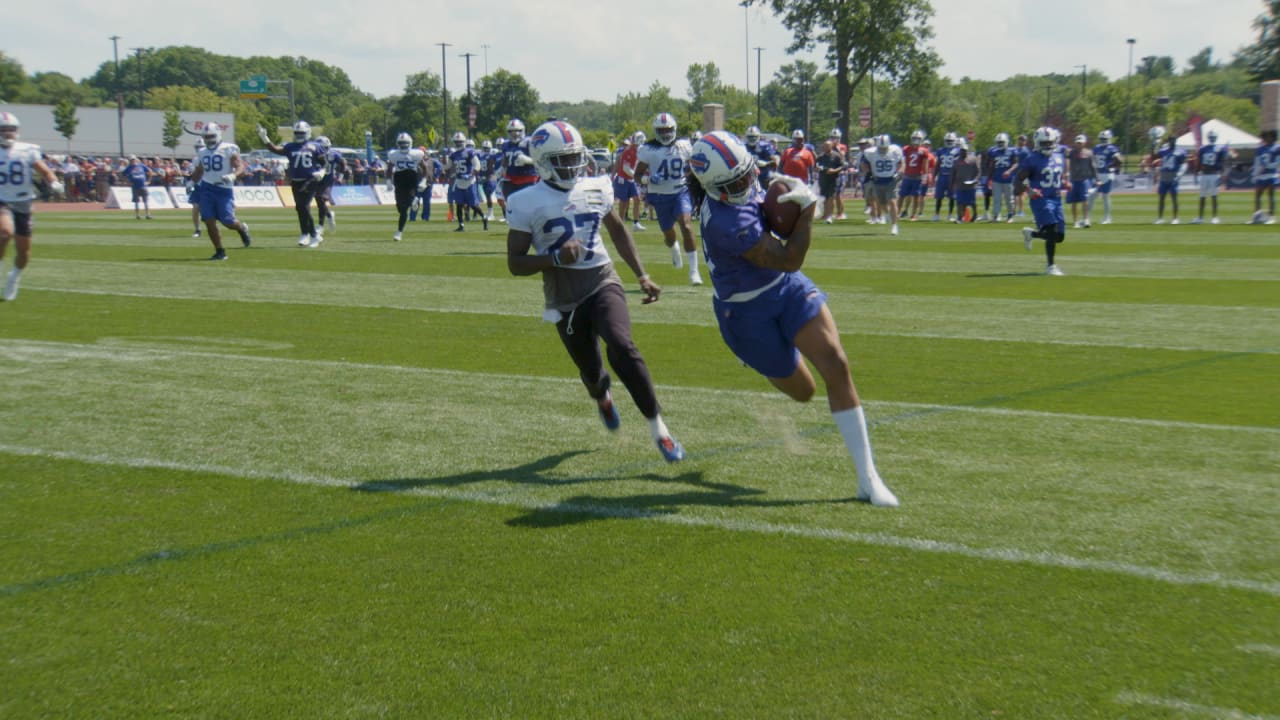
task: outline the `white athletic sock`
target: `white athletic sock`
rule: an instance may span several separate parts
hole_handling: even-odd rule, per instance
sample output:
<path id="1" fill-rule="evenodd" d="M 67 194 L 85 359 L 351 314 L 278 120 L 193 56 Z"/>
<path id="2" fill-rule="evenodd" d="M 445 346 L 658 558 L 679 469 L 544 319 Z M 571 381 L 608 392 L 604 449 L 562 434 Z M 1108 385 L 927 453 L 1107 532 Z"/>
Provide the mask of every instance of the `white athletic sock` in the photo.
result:
<path id="1" fill-rule="evenodd" d="M 653 439 L 656 441 L 671 435 L 660 414 L 652 418 L 648 419 Z"/>
<path id="2" fill-rule="evenodd" d="M 1103 195 L 1104 211 L 1104 217 L 1110 217 L 1112 210 L 1112 201 L 1110 193 Z"/>
<path id="3" fill-rule="evenodd" d="M 833 412 L 832 416 L 854 462 L 860 484 L 876 474 L 863 407 L 859 406 L 851 409 Z"/>
<path id="4" fill-rule="evenodd" d="M 693 251 L 686 251 L 685 254 L 688 268 L 691 274 L 697 272 L 698 268 L 698 254 L 697 249 Z"/>

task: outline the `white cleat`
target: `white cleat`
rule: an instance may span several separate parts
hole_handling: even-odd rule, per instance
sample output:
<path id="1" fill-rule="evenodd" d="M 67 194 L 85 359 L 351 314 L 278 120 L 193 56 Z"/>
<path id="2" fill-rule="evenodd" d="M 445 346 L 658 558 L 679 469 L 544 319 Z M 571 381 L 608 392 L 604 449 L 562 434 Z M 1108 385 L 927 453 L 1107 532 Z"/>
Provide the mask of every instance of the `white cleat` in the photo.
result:
<path id="1" fill-rule="evenodd" d="M 311 241 L 311 236 L 307 234 L 302 234 L 297 243 L 299 247 L 308 247 Z"/>
<path id="2" fill-rule="evenodd" d="M 897 223 L 894 223 L 891 228 L 890 233 L 893 237 L 899 235 L 899 227 Z"/>
<path id="3" fill-rule="evenodd" d="M 940 218 L 939 214 L 934 214 L 932 218 L 932 222 L 939 222 Z"/>
<path id="4" fill-rule="evenodd" d="M 1171 221 L 1170 225 L 1176 225 L 1180 224 L 1180 219 L 1176 217 L 1174 217 Z"/>
<path id="5" fill-rule="evenodd" d="M 1276 221 L 1275 216 L 1268 216 L 1263 224 L 1268 225 L 1274 225 Z"/>
<path id="6" fill-rule="evenodd" d="M 856 499 L 863 501 L 868 501 L 875 507 L 899 507 L 899 501 L 878 476 L 873 475 L 867 480 L 859 479 Z"/>
<path id="7" fill-rule="evenodd" d="M 823 221 L 824 223 L 829 225 L 833 223 L 833 218 L 831 217 L 825 217 Z"/>
<path id="8" fill-rule="evenodd" d="M 645 227 L 638 221 L 634 221 L 633 224 L 633 229 L 637 231 L 644 231 Z"/>
<path id="9" fill-rule="evenodd" d="M 1091 227 L 1091 221 L 1087 219 L 1086 218 L 1083 222 L 1083 228 L 1087 228 L 1086 229 Z"/>
<path id="10" fill-rule="evenodd" d="M 671 245 L 672 263 L 674 268 L 682 268 L 684 263 L 683 252 L 681 245 L 677 244 Z"/>
<path id="11" fill-rule="evenodd" d="M 1220 224 L 1220 220 L 1219 218 L 1215 216 L 1210 220 L 1210 224 L 1216 225 Z"/>
<path id="12" fill-rule="evenodd" d="M 393 240 L 397 242 L 401 240 L 402 236 L 402 232 L 398 231 L 393 235 Z"/>
<path id="13" fill-rule="evenodd" d="M 1064 276 L 1065 274 L 1056 264 L 1052 264 L 1047 266 L 1045 273 L 1046 275 L 1055 276 Z"/>
<path id="14" fill-rule="evenodd" d="M 1083 222 L 1079 220 L 1078 220 L 1073 223 L 1073 229 L 1081 229 L 1083 226 Z"/>
<path id="15" fill-rule="evenodd" d="M 1204 223 L 1203 219 L 1199 217 L 1190 220 L 1188 224 L 1195 225 L 1199 225 Z"/>
<path id="16" fill-rule="evenodd" d="M 1107 225 L 1112 224 L 1113 220 L 1110 216 L 1105 216 L 1101 224 L 1103 225 Z"/>
<path id="17" fill-rule="evenodd" d="M 698 271 L 694 269 L 691 269 L 689 275 L 691 285 L 695 286 L 699 286 L 703 284 L 703 282 Z"/>
<path id="18" fill-rule="evenodd" d="M 1164 221 L 1165 222 L 1163 218 L 1158 218 L 1153 221 L 1153 224 L 1157 225 L 1164 224 Z"/>
<path id="19" fill-rule="evenodd" d="M 836 216 L 837 221 L 838 220 L 846 220 L 847 218 L 846 214 L 842 213 Z"/>
<path id="20" fill-rule="evenodd" d="M 329 231 L 333 231 L 336 227 L 336 219 L 334 214 L 331 210 L 326 220 L 326 226 Z"/>
<path id="21" fill-rule="evenodd" d="M 316 248 L 320 246 L 324 239 L 321 234 L 317 233 L 316 235 L 312 236 L 308 247 L 312 248 Z"/>
<path id="22" fill-rule="evenodd" d="M 192 238 L 199 238 L 203 235 L 202 234 L 200 230 L 195 230 L 192 235 Z"/>
<path id="23" fill-rule="evenodd" d="M 1022 231 L 1024 247 L 1028 252 L 1032 249 L 1033 241 L 1033 229 L 1024 227 Z"/>

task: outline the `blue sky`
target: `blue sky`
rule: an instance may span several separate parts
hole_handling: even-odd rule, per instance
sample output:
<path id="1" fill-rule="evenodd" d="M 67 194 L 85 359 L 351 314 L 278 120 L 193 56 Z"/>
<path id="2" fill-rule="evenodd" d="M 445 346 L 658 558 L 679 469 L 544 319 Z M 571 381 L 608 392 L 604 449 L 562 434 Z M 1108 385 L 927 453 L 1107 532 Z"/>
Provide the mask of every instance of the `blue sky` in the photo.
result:
<path id="1" fill-rule="evenodd" d="M 648 0 L 635 3 L 610 0 L 494 0 L 472 4 L 427 0 L 360 3 L 314 0 L 299 5 L 225 0 L 213 4 L 160 1 L 51 0 L 15 3 L 6 10 L 4 53 L 21 62 L 28 73 L 58 71 L 81 80 L 113 56 L 110 35 L 119 35 L 122 55 L 133 48 L 188 44 L 226 55 L 300 55 L 344 68 L 358 87 L 381 97 L 400 92 L 406 75 L 425 70 L 441 72 L 441 42 L 451 44 L 445 51 L 450 91 L 465 88 L 465 53 L 471 53 L 472 82 L 498 67 L 521 73 L 548 100 L 612 100 L 619 94 L 645 91 L 655 81 L 670 87 L 676 97 L 687 96 L 686 70 L 690 64 L 716 62 L 726 82 L 755 91 L 757 46 L 763 47 L 761 69 L 766 85 L 777 67 L 795 60 L 784 52 L 791 35 L 763 8 L 741 8 L 735 0 Z M 1225 59 L 1257 38 L 1250 22 L 1265 9 L 1262 0 L 1083 0 L 1058 6 L 1030 0 L 934 0 L 934 48 L 943 58 L 942 76 L 999 79 L 1018 73 L 1077 73 L 1081 64 L 1115 78 L 1124 76 L 1128 63 L 1127 37 L 1137 38 L 1133 57 L 1169 55 L 1180 65 L 1205 46 L 1214 46 L 1216 58 Z"/>

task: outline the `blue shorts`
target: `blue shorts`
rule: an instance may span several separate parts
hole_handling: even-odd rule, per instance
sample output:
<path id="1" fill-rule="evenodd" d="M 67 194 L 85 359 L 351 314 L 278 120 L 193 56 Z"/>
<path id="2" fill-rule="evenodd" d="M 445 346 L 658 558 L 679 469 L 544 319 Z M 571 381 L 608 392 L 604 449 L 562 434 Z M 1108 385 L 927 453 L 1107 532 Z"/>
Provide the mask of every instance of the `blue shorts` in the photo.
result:
<path id="1" fill-rule="evenodd" d="M 954 199 L 957 205 L 964 206 L 974 206 L 976 203 L 976 190 L 974 186 L 966 188 L 958 189 L 954 191 Z"/>
<path id="2" fill-rule="evenodd" d="M 1164 195 L 1171 194 L 1176 196 L 1178 183 L 1176 180 L 1167 181 L 1161 180 L 1158 184 L 1158 195 Z"/>
<path id="3" fill-rule="evenodd" d="M 1073 183 L 1071 189 L 1068 193 L 1067 202 L 1072 203 L 1079 203 L 1086 202 L 1089 194 L 1089 190 L 1092 186 L 1092 180 L 1087 178 Z"/>
<path id="4" fill-rule="evenodd" d="M 615 199 L 624 202 L 640 196 L 640 191 L 638 183 L 634 179 L 630 180 L 625 179 L 620 176 L 615 176 L 612 181 L 612 185 Z"/>
<path id="5" fill-rule="evenodd" d="M 936 182 L 935 191 L 935 198 L 942 199 L 948 199 L 952 198 L 951 189 L 951 179 L 950 175 L 939 175 Z"/>
<path id="6" fill-rule="evenodd" d="M 228 226 L 236 224 L 234 198 L 232 188 L 204 184 L 199 188 L 198 196 L 200 211 L 200 216 L 203 221 L 217 220 Z"/>
<path id="7" fill-rule="evenodd" d="M 1254 181 L 1255 188 L 1260 189 L 1270 188 L 1276 186 L 1276 180 L 1272 178 L 1259 178 Z"/>
<path id="8" fill-rule="evenodd" d="M 1032 198 L 1030 204 L 1037 228 L 1056 225 L 1060 233 L 1065 233 L 1065 223 L 1061 200 L 1056 198 L 1052 199 L 1048 198 L 1033 199 Z"/>
<path id="9" fill-rule="evenodd" d="M 482 192 L 486 199 L 494 197 L 497 187 L 496 181 L 490 179 L 483 182 L 481 186 Z"/>
<path id="10" fill-rule="evenodd" d="M 1095 191 L 1098 194 L 1109 194 L 1112 192 L 1113 184 L 1113 180 L 1108 179 L 1107 181 L 1097 184 Z"/>
<path id="11" fill-rule="evenodd" d="M 819 314 L 828 296 L 801 272 L 787 273 L 779 283 L 751 301 L 734 303 L 713 299 L 713 305 L 722 337 L 729 348 L 742 362 L 767 378 L 789 378 L 797 369 L 800 358 L 794 339 L 801 328 Z"/>
<path id="12" fill-rule="evenodd" d="M 899 190 L 899 196 L 904 198 L 920 196 L 924 195 L 925 189 L 919 177 L 912 177 L 908 176 L 903 178 Z"/>
<path id="13" fill-rule="evenodd" d="M 201 183 L 197 183 L 192 190 L 188 193 L 187 198 L 188 203 L 193 206 L 199 208 L 200 206 L 200 199 L 202 194 L 201 189 L 204 185 Z"/>
<path id="14" fill-rule="evenodd" d="M 448 195 L 448 202 L 456 205 L 469 206 L 477 205 L 476 197 L 475 182 L 471 185 L 465 188 L 459 188 L 455 185 L 450 184 L 450 189 Z"/>
<path id="15" fill-rule="evenodd" d="M 660 229 L 665 231 L 674 227 L 678 218 L 683 215 L 690 215 L 692 211 L 692 204 L 689 192 L 686 188 L 681 188 L 678 192 L 671 194 L 665 194 L 649 193 L 647 201 L 655 208 Z"/>

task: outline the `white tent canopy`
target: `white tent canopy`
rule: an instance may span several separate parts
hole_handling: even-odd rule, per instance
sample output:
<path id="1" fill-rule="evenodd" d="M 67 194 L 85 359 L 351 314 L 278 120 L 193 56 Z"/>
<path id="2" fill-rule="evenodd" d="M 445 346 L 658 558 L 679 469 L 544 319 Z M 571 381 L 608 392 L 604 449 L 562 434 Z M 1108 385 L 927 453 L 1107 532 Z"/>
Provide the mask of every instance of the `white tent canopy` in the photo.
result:
<path id="1" fill-rule="evenodd" d="M 1255 149 L 1261 142 L 1260 138 L 1215 118 L 1204 122 L 1201 127 L 1201 135 L 1203 142 L 1207 142 L 1207 135 L 1211 130 L 1217 132 L 1218 142 L 1227 144 L 1233 149 Z M 1181 148 L 1188 149 L 1196 147 L 1195 135 L 1191 132 L 1187 132 L 1176 140 L 1176 145 Z"/>

